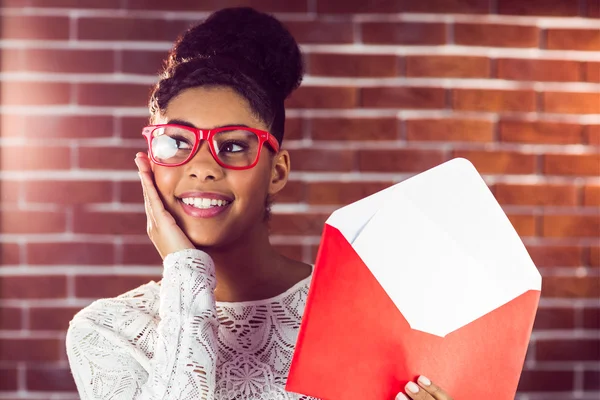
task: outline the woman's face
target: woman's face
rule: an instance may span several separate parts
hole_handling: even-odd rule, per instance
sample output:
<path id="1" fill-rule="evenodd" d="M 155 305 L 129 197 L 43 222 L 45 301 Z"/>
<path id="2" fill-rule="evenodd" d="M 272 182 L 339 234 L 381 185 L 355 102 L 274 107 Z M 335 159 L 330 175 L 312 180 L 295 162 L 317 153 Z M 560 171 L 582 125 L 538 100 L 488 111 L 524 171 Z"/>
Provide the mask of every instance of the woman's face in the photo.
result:
<path id="1" fill-rule="evenodd" d="M 258 226 L 265 223 L 266 200 L 269 195 L 273 195 L 284 187 L 289 173 L 289 154 L 285 151 L 280 151 L 275 157 L 266 144 L 262 148 L 257 165 L 251 169 L 241 170 L 226 169 L 217 163 L 211 153 L 207 142 L 203 141 L 198 151 L 190 161 L 178 167 L 167 167 L 153 164 L 155 182 L 166 209 L 171 213 L 179 225 L 193 243 L 199 247 L 226 246 Z M 227 125 L 243 125 L 268 131 L 268 127 L 254 116 L 247 101 L 230 88 L 222 87 L 199 87 L 184 90 L 170 101 L 166 110 L 154 123 L 167 124 L 173 121 L 203 129 L 207 129 Z M 207 210 L 183 203 L 182 198 L 186 198 L 188 204 L 193 197 L 227 199 L 228 205 L 216 205 Z"/>

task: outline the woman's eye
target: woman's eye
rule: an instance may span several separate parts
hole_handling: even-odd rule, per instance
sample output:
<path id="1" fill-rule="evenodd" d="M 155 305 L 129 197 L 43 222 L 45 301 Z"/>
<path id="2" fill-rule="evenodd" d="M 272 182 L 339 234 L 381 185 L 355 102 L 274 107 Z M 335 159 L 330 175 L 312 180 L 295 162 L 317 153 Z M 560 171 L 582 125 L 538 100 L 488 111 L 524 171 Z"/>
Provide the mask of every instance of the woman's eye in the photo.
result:
<path id="1" fill-rule="evenodd" d="M 228 152 L 233 153 L 240 152 L 245 150 L 245 147 L 240 144 L 233 142 L 229 142 L 224 144 L 221 146 L 221 151 L 224 152 Z"/>
<path id="2" fill-rule="evenodd" d="M 181 149 L 189 149 L 192 147 L 190 143 L 184 138 L 175 137 L 171 137 L 172 140 L 174 141 L 176 148 Z"/>

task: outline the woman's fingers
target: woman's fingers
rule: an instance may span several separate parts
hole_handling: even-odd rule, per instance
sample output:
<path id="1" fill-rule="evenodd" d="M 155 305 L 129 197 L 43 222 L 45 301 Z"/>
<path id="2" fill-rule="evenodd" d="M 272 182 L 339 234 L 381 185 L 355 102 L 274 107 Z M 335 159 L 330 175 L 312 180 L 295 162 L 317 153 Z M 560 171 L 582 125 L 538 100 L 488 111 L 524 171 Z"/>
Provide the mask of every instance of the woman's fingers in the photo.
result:
<path id="1" fill-rule="evenodd" d="M 140 177 L 143 190 L 145 210 L 147 215 L 147 233 L 157 249 L 159 253 L 163 258 L 170 253 L 189 248 L 194 248 L 194 246 L 178 225 L 172 215 L 164 206 L 164 204 L 154 183 L 153 174 L 148 157 L 143 153 L 137 153 L 135 162 L 138 167 Z"/>
<path id="2" fill-rule="evenodd" d="M 399 393 L 395 400 L 406 400 L 410 399 L 415 400 L 452 400 L 452 398 L 442 389 L 427 378 L 421 375 L 417 381 L 419 383 L 409 382 L 405 387 L 406 394 Z"/>

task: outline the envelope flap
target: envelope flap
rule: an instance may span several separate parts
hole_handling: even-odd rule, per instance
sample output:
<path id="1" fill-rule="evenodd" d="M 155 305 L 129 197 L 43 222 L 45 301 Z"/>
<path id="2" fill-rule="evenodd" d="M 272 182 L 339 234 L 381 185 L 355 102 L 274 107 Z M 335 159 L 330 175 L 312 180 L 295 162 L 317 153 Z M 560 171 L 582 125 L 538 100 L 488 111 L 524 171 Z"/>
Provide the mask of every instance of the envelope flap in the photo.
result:
<path id="1" fill-rule="evenodd" d="M 325 223 L 338 229 L 350 244 L 352 243 L 376 212 L 386 201 L 393 190 L 395 186 L 392 186 L 337 210 L 333 212 Z"/>
<path id="2" fill-rule="evenodd" d="M 409 322 L 412 328 L 440 336 L 447 334 L 499 307 L 529 290 L 541 290 L 541 277 L 515 230 L 485 183 L 472 164 L 464 159 L 454 159 L 396 185 L 386 192 L 380 207 L 354 239 L 353 247 Z"/>

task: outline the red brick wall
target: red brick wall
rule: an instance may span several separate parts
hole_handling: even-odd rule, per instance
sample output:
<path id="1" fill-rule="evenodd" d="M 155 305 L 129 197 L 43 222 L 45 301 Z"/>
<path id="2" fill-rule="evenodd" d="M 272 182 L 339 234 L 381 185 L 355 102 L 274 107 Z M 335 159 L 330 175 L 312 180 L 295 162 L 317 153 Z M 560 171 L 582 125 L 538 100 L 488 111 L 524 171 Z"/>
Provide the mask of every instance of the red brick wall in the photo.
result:
<path id="1" fill-rule="evenodd" d="M 287 254 L 312 262 L 323 223 L 332 210 L 458 155 L 470 159 L 483 174 L 528 247 L 544 278 L 543 296 L 520 389 L 519 399 L 597 399 L 600 392 L 600 258 L 598 242 L 600 226 L 600 7 L 599 0 L 434 0 L 396 1 L 257 0 L 244 2 L 277 14 L 287 24 L 307 54 L 308 74 L 302 87 L 288 102 L 287 148 L 292 152 L 294 172 L 289 187 L 275 208 L 273 241 Z M 145 219 L 133 156 L 145 146 L 139 133 L 148 113 L 145 107 L 149 87 L 171 41 L 189 24 L 204 18 L 212 7 L 238 3 L 234 1 L 50 0 L 4 0 L 1 12 L 0 183 L 1 195 L 0 264 L 0 398 L 45 399 L 56 392 L 54 399 L 75 398 L 64 351 L 64 332 L 73 313 L 98 297 L 115 295 L 161 274 L 159 259 L 145 235 Z"/>

